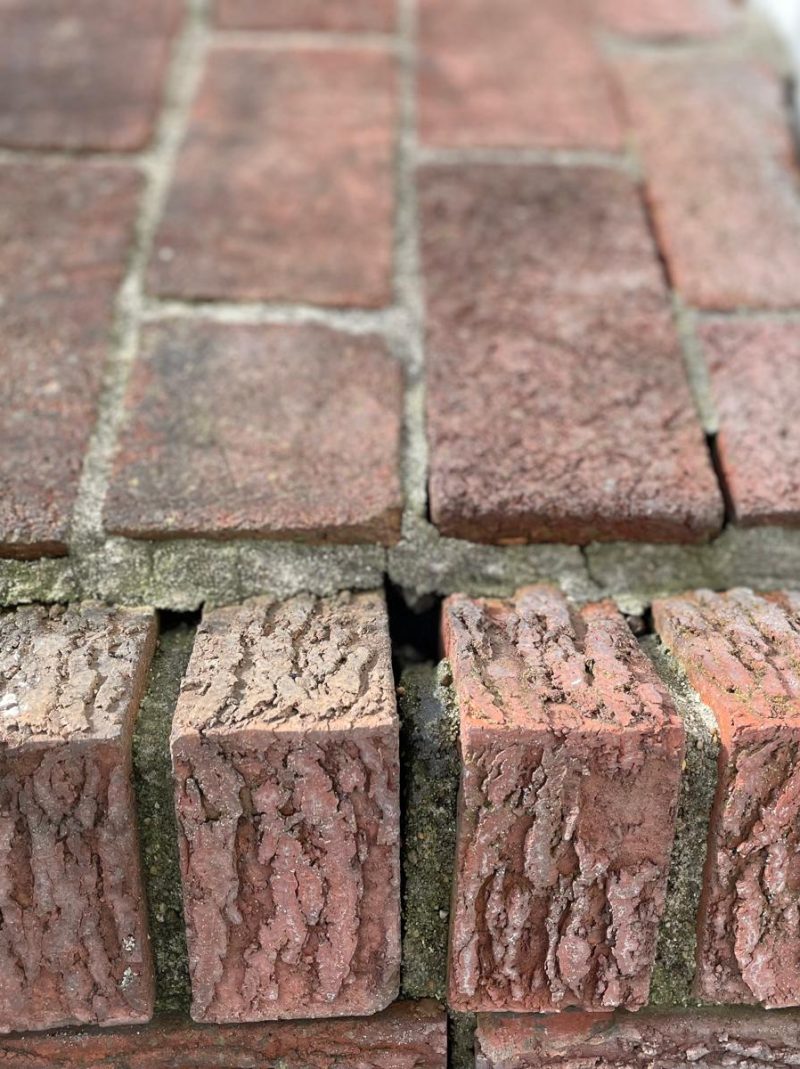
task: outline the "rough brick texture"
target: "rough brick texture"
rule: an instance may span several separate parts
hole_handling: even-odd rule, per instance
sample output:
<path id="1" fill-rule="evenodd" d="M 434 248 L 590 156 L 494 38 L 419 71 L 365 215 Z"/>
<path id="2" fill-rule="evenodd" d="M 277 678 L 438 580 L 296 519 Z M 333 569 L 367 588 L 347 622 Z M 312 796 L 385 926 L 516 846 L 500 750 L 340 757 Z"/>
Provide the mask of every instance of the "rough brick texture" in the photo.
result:
<path id="1" fill-rule="evenodd" d="M 5 1069 L 153 1069 L 251 1069 L 350 1069 L 446 1069 L 446 1021 L 442 1009 L 432 1002 L 396 1003 L 385 1012 L 371 1018 L 206 1028 L 175 1018 L 160 1019 L 147 1029 L 103 1033 L 72 1033 L 44 1036 L 20 1036 L 0 1042 L 0 1061 Z"/>
<path id="2" fill-rule="evenodd" d="M 58 0 L 2 0 L 3 33 L 0 37 L 0 145 L 21 148 L 54 148 L 72 150 L 135 150 L 144 146 L 152 135 L 162 93 L 172 37 L 181 19 L 181 0 L 72 0 L 66 5 Z"/>
<path id="3" fill-rule="evenodd" d="M 394 26 L 396 18 L 395 11 L 396 0 L 216 0 L 216 15 L 218 24 L 223 28 L 269 30 L 301 29 L 331 31 L 351 31 L 374 32 L 390 31 Z"/>
<path id="4" fill-rule="evenodd" d="M 181 841 L 181 859 L 195 1020 L 224 1022 L 374 1013 L 397 995 L 399 974 L 399 743 L 386 614 L 381 595 L 363 594 L 321 599 L 303 595 L 283 603 L 264 601 L 205 613 L 176 710 L 171 743 Z"/>
<path id="5" fill-rule="evenodd" d="M 421 222 L 427 311 L 431 518 L 444 534 L 481 541 L 588 541 L 625 538 L 655 541 L 697 541 L 719 530 L 722 511 L 720 494 L 693 409 L 658 261 L 634 184 L 623 174 L 591 168 L 474 166 L 427 168 L 421 179 Z"/>
<path id="6" fill-rule="evenodd" d="M 603 25 L 613 32 L 638 38 L 660 39 L 713 36 L 730 27 L 733 20 L 733 6 L 730 0 L 589 0 Z"/>
<path id="7" fill-rule="evenodd" d="M 769 524 L 796 525 L 800 522 L 800 475 L 796 460 L 800 452 L 800 424 L 796 418 L 800 400 L 800 323 L 758 319 L 745 322 L 716 320 L 702 324 L 699 330 L 710 375 L 713 399 L 719 421 L 718 454 L 737 523 L 743 525 Z"/>
<path id="8" fill-rule="evenodd" d="M 459 0 L 450 4 L 436 0 L 420 0 L 419 104 L 420 134 L 423 143 L 446 147 L 544 147 L 617 149 L 622 135 L 608 80 L 583 4 L 568 4 L 560 0 L 496 0 L 490 5 L 481 0 Z"/>
<path id="9" fill-rule="evenodd" d="M 0 616 L 0 1030 L 44 1029 L 71 1024 L 120 1024 L 147 1021 L 153 1010 L 153 981 L 131 785 L 131 733 L 154 642 L 154 618 L 150 611 L 73 606 L 67 609 L 22 608 Z"/>
<path id="10" fill-rule="evenodd" d="M 450 1004 L 460 1010 L 531 1010 L 641 1006 L 646 1003 L 659 919 L 663 908 L 683 750 L 683 727 L 665 688 L 622 617 L 609 602 L 572 610 L 561 594 L 551 588 L 528 588 L 511 601 L 475 601 L 457 595 L 446 602 L 443 629 L 460 713 L 462 773 L 449 977 Z"/>
<path id="11" fill-rule="evenodd" d="M 712 1002 L 762 1003 L 770 1008 L 800 1004 L 800 929 L 797 902 L 800 885 L 800 766 L 796 760 L 800 743 L 800 602 L 795 594 L 762 598 L 746 590 L 734 590 L 724 595 L 703 591 L 655 602 L 653 612 L 658 632 L 718 721 L 721 740 L 719 775 L 698 928 L 697 994 Z"/>
<path id="12" fill-rule="evenodd" d="M 377 51 L 337 50 L 293 51 L 219 47 L 211 52 L 159 232 L 149 276 L 150 288 L 161 295 L 188 298 L 261 299 L 339 305 L 378 306 L 391 302 L 393 187 L 394 66 L 390 54 Z"/>
<path id="13" fill-rule="evenodd" d="M 647 191 L 658 236 L 674 285 L 689 303 L 708 309 L 797 307 L 800 302 L 800 206 L 789 122 L 784 109 L 781 83 L 773 74 L 737 60 L 700 62 L 693 56 L 682 59 L 628 59 L 620 64 L 634 130 L 644 157 Z"/>
<path id="14" fill-rule="evenodd" d="M 134 537 L 245 536 L 341 542 L 373 541 L 390 544 L 399 536 L 402 503 L 399 472 L 403 375 L 379 338 L 341 335 L 317 326 L 226 326 L 217 324 L 174 322 L 150 328 L 146 333 L 125 402 L 126 416 L 105 508 L 106 528 Z"/>
<path id="15" fill-rule="evenodd" d="M 0 409 L 0 556 L 28 557 L 64 553 L 85 450 L 94 421 L 94 414 L 110 343 L 114 296 L 123 276 L 136 207 L 139 179 L 127 168 L 65 163 L 42 167 L 26 164 L 5 164 L 0 171 L 0 276 L 3 280 L 0 307 Z"/>
<path id="16" fill-rule="evenodd" d="M 800 1019 L 786 1014 L 761 1014 L 750 1011 L 730 1010 L 723 1011 L 642 1013 L 606 1015 L 577 1013 L 553 1017 L 482 1015 L 478 1023 L 476 1069 L 586 1069 L 684 1069 L 688 1064 L 703 1069 L 757 1069 L 796 1065 L 800 1059 Z"/>

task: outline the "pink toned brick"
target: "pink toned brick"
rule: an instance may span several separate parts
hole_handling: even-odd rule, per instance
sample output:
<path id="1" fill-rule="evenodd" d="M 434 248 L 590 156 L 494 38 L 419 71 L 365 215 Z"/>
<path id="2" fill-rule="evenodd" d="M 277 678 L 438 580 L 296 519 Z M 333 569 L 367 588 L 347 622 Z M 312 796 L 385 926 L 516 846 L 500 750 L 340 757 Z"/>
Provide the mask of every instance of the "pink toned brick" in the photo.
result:
<path id="1" fill-rule="evenodd" d="M 396 20 L 396 0 L 216 0 L 217 23 L 222 27 L 229 29 L 282 30 L 312 30 L 342 32 L 354 31 L 367 32 L 389 32 L 394 28 Z"/>
<path id="2" fill-rule="evenodd" d="M 64 555 L 85 452 L 94 425 L 104 368 L 110 352 L 115 297 L 123 278 L 133 234 L 140 181 L 131 169 L 73 162 L 55 165 L 7 164 L 0 168 L 0 356 L 3 368 L 0 387 L 0 558 Z"/>
<path id="3" fill-rule="evenodd" d="M 734 19 L 734 0 L 589 0 L 603 26 L 613 32 L 637 38 L 657 39 L 709 37 L 719 34 L 732 26 Z"/>
<path id="4" fill-rule="evenodd" d="M 800 741 L 800 599 L 795 595 L 758 596 L 747 590 L 734 590 L 724 595 L 701 591 L 656 602 L 652 610 L 659 635 L 717 719 L 721 740 L 720 766 L 698 929 L 697 993 L 704 1001 L 763 1004 L 769 1008 L 800 1005 L 800 932 L 797 921 L 797 898 L 800 887 L 800 768 L 796 760 Z"/>
<path id="5" fill-rule="evenodd" d="M 147 329 L 125 402 L 126 416 L 103 513 L 108 531 L 138 538 L 212 537 L 216 538 L 256 537 L 324 542 L 395 542 L 399 535 L 402 503 L 399 470 L 403 374 L 379 338 L 345 336 L 318 326 L 233 326 L 195 322 L 172 322 Z"/>
<path id="6" fill-rule="evenodd" d="M 497 0 L 489 5 L 482 0 L 420 0 L 419 116 L 421 139 L 427 145 L 447 147 L 541 147 L 615 149 L 621 145 L 621 131 L 607 73 L 591 31 L 590 19 L 582 3 L 568 4 L 558 0 Z"/>
<path id="7" fill-rule="evenodd" d="M 154 984 L 139 860 L 131 776 L 131 736 L 155 638 L 155 621 L 151 611 L 72 606 L 68 609 L 32 607 L 0 613 L 0 988 L 0 1032 L 89 1024 L 112 1025 L 147 1021 L 153 1012 Z"/>
<path id="8" fill-rule="evenodd" d="M 386 51 L 346 49 L 302 50 L 220 47 L 211 52 L 158 236 L 148 278 L 151 291 L 166 297 L 303 302 L 337 306 L 377 307 L 390 303 L 393 291 L 392 274 L 394 201 L 393 164 L 396 109 L 394 60 Z"/>
<path id="9" fill-rule="evenodd" d="M 721 466 L 737 522 L 742 525 L 777 524 L 800 525 L 800 472 L 796 461 L 800 453 L 800 422 L 797 417 L 800 406 L 800 324 L 757 319 L 745 321 L 714 320 L 701 325 L 700 334 L 711 379 L 712 393 L 719 422 L 717 445 Z"/>
<path id="10" fill-rule="evenodd" d="M 381 594 L 344 595 L 326 599 L 303 595 L 282 603 L 265 600 L 204 613 L 174 718 L 171 745 L 175 782 L 194 1019 L 216 1023 L 375 1013 L 389 1004 L 398 992 L 400 939 L 398 729 L 386 612 Z"/>
<path id="11" fill-rule="evenodd" d="M 427 311 L 427 423 L 430 452 L 430 496 L 433 521 L 445 535 L 484 542 L 631 540 L 691 542 L 708 538 L 721 527 L 722 501 L 690 395 L 658 259 L 634 182 L 610 169 L 514 166 L 435 166 L 422 171 L 420 194 L 422 253 Z"/>
<path id="12" fill-rule="evenodd" d="M 677 58 L 627 59 L 619 63 L 634 132 L 644 158 L 648 196 L 658 237 L 674 285 L 687 302 L 705 309 L 780 308 L 800 306 L 800 202 L 788 116 L 784 106 L 782 85 L 776 76 L 741 60 L 698 62 L 695 57 Z"/>
<path id="13" fill-rule="evenodd" d="M 67 4 L 54 0 L 4 0 L 0 9 L 3 25 L 0 37 L 0 145 L 18 148 L 127 151 L 141 149 L 151 139 L 162 98 L 172 39 L 180 23 L 182 6 L 178 0 L 72 0 Z"/>
<path id="14" fill-rule="evenodd" d="M 617 1006 L 637 1009 L 647 1001 L 658 923 L 663 909 L 683 751 L 683 727 L 670 698 L 622 616 L 609 602 L 575 609 L 555 589 L 534 586 L 507 602 L 451 597 L 445 604 L 443 634 L 459 711 L 462 773 L 449 969 L 449 1003 L 458 1010 L 535 1011 L 580 1007 L 597 1010 Z"/>

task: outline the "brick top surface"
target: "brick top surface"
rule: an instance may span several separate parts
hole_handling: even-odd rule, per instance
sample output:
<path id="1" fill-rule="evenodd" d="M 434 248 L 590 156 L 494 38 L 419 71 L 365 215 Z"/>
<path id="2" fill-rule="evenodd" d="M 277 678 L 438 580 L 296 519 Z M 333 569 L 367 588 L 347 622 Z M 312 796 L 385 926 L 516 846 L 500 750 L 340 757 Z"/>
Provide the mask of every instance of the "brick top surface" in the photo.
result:
<path id="1" fill-rule="evenodd" d="M 609 601 L 574 609 L 554 587 L 533 587 L 522 590 L 511 600 L 471 599 L 459 594 L 446 600 L 443 621 L 444 649 L 451 662 L 455 691 L 467 718 L 461 729 L 499 729 L 512 732 L 520 729 L 562 732 L 572 729 L 599 730 L 642 725 L 648 729 L 677 722 L 677 714 L 666 689 L 619 611 Z"/>
<path id="2" fill-rule="evenodd" d="M 341 594 L 330 598 L 301 595 L 283 602 L 261 599 L 236 607 L 207 611 L 198 632 L 173 722 L 172 740 L 195 733 L 228 735 L 233 731 L 307 732 L 316 730 L 326 736 L 336 731 L 348 733 L 396 725 L 397 717 L 386 608 L 381 594 Z"/>
<path id="3" fill-rule="evenodd" d="M 266 30 L 303 29 L 345 32 L 350 31 L 390 31 L 396 20 L 395 8 L 397 0 L 215 0 L 216 18 L 219 25 L 225 28 Z"/>
<path id="4" fill-rule="evenodd" d="M 19 748 L 23 746 L 57 742 L 104 741 L 123 737 L 129 733 L 155 640 L 155 617 L 148 609 L 115 609 L 97 605 L 74 605 L 67 608 L 24 607 L 0 614 L 0 747 Z"/>
<path id="5" fill-rule="evenodd" d="M 760 596 L 747 589 L 735 589 L 722 594 L 703 590 L 655 601 L 653 605 L 654 622 L 661 639 L 680 663 L 695 689 L 717 716 L 724 736 L 739 730 L 778 720 L 791 721 L 800 727 L 800 595 L 790 593 Z"/>

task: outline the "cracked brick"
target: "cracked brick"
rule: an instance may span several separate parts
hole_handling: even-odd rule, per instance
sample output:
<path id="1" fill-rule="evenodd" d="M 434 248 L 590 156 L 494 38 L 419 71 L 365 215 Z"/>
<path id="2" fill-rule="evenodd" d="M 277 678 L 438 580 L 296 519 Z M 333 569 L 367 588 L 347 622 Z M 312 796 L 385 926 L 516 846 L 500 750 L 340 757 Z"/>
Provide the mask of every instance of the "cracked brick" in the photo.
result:
<path id="1" fill-rule="evenodd" d="M 192 1016 L 199 1021 L 226 1022 L 375 1013 L 397 996 L 399 977 L 399 735 L 385 606 L 381 594 L 344 595 L 324 600 L 305 594 L 284 602 L 263 600 L 204 613 L 177 707 L 171 739 L 193 1001 Z"/>
<path id="2" fill-rule="evenodd" d="M 139 858 L 132 785 L 131 735 L 155 640 L 155 620 L 151 611 L 72 606 L 66 609 L 24 608 L 0 614 L 0 1031 L 53 1028 L 64 1025 L 114 1025 L 148 1021 L 153 1009 L 153 975 Z"/>
<path id="3" fill-rule="evenodd" d="M 654 602 L 653 613 L 658 633 L 718 722 L 721 744 L 719 775 L 710 831 L 704 890 L 698 921 L 697 995 L 710 1002 L 762 1003 L 769 1008 L 800 1005 L 800 913 L 797 905 L 800 888 L 800 691 L 800 600 L 794 593 L 762 597 L 742 588 L 719 595 L 705 590 Z"/>
<path id="4" fill-rule="evenodd" d="M 580 1007 L 598 1010 L 619 1006 L 636 1009 L 646 1002 L 664 900 L 684 747 L 684 728 L 666 689 L 621 616 L 609 602 L 574 609 L 551 587 L 523 589 L 512 601 L 472 600 L 458 595 L 446 601 L 443 625 L 445 653 L 450 660 L 461 725 L 462 777 L 450 952 L 449 1003 L 458 1010 L 537 1011 Z"/>

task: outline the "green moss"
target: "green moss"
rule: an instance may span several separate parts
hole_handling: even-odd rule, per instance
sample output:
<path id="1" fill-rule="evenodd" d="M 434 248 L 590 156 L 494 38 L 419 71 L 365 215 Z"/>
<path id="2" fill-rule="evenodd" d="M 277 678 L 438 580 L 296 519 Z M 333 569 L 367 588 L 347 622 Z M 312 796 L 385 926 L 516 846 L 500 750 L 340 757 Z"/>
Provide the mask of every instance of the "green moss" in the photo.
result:
<path id="1" fill-rule="evenodd" d="M 189 1009 L 190 989 L 182 904 L 177 838 L 169 748 L 171 724 L 181 682 L 194 642 L 194 628 L 184 624 L 162 632 L 151 668 L 147 689 L 141 705 L 133 740 L 133 757 L 143 869 L 147 892 L 149 921 L 154 955 L 157 988 L 156 1009 L 161 1012 Z"/>
<path id="2" fill-rule="evenodd" d="M 438 670 L 429 665 L 409 667 L 402 675 L 400 694 L 404 781 L 403 834 L 403 949 L 402 990 L 405 997 L 445 997 L 450 898 L 455 857 L 456 815 L 459 775 L 457 714 L 450 684 L 449 667 L 445 661 Z"/>

